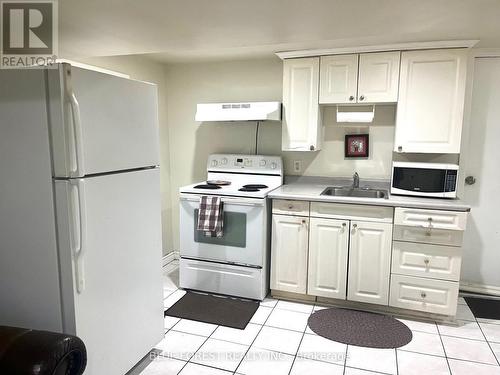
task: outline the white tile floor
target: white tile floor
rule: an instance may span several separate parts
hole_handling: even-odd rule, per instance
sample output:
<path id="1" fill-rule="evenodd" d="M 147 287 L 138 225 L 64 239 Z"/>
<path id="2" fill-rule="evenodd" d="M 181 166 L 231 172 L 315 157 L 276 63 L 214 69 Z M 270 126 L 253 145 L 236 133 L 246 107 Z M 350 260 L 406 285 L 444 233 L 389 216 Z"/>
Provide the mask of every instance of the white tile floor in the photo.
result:
<path id="1" fill-rule="evenodd" d="M 459 326 L 409 320 L 402 320 L 413 332 L 413 341 L 400 349 L 374 349 L 347 345 L 325 339 L 315 334 L 307 326 L 307 319 L 312 312 L 322 308 L 318 305 L 295 303 L 267 298 L 261 305 L 245 330 L 241 330 L 169 317 L 165 318 L 165 339 L 156 346 L 162 354 L 154 359 L 145 361 L 130 373 L 144 375 L 196 374 L 202 375 L 245 374 L 300 375 L 304 374 L 359 375 L 381 374 L 422 375 L 477 375 L 500 375 L 500 321 L 475 319 L 462 297 L 459 302 L 457 317 Z M 165 267 L 164 291 L 165 295 L 165 307 L 171 306 L 185 293 L 178 289 L 178 263 L 174 261 Z"/>

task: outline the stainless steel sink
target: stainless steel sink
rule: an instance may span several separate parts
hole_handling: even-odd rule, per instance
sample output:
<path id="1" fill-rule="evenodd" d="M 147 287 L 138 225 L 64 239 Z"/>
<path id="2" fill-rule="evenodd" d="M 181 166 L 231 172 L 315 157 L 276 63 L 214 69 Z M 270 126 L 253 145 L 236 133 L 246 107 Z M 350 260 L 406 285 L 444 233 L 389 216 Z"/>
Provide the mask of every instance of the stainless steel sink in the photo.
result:
<path id="1" fill-rule="evenodd" d="M 362 188 L 340 187 L 327 187 L 320 195 L 326 196 L 349 197 L 372 198 L 385 199 L 389 198 L 386 190 L 373 189 L 367 188 Z"/>

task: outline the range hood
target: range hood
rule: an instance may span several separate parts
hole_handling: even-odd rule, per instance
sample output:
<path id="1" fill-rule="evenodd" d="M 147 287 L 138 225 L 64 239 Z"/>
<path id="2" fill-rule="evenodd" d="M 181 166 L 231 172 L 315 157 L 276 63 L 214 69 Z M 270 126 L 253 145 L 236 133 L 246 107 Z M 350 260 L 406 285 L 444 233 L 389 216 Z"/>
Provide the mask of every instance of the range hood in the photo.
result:
<path id="1" fill-rule="evenodd" d="M 281 121 L 281 102 L 241 102 L 239 103 L 213 103 L 197 104 L 197 110 L 195 118 L 196 121 L 204 122 L 225 121 Z"/>

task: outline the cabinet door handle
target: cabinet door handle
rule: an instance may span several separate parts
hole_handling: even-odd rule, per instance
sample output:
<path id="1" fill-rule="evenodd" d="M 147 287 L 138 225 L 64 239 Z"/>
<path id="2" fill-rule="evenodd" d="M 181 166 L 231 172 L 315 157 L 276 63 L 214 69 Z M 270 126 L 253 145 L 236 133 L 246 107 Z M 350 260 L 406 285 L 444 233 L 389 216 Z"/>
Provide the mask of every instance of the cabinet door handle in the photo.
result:
<path id="1" fill-rule="evenodd" d="M 403 151 L 403 147 L 402 146 L 398 146 L 398 152 L 402 152 Z"/>
<path id="2" fill-rule="evenodd" d="M 352 224 L 352 233 L 355 233 L 357 228 L 357 224 Z"/>
<path id="3" fill-rule="evenodd" d="M 349 101 L 353 101 L 354 100 L 354 96 L 350 95 L 352 96 L 349 96 Z"/>
<path id="4" fill-rule="evenodd" d="M 304 218 L 302 221 L 301 219 L 301 227 L 305 228 L 306 230 L 308 229 L 307 222 Z M 300 228 L 299 226 L 299 230 L 300 232 Z"/>
<path id="5" fill-rule="evenodd" d="M 347 225 L 345 222 L 341 224 L 343 225 L 342 226 L 341 231 L 342 233 L 345 232 Z"/>
<path id="6" fill-rule="evenodd" d="M 425 292 L 421 292 L 421 298 L 425 299 L 427 295 L 426 294 Z"/>
<path id="7" fill-rule="evenodd" d="M 362 94 L 359 98 L 360 101 L 363 101 L 365 98 L 364 94 L 363 96 Z"/>

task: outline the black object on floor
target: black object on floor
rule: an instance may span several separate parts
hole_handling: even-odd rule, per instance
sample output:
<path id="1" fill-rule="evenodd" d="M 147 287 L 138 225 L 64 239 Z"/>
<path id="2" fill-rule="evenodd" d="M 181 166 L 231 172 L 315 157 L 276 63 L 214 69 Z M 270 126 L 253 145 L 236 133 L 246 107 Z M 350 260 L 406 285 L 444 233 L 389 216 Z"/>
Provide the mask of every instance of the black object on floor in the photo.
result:
<path id="1" fill-rule="evenodd" d="M 240 329 L 244 329 L 252 318 L 259 306 L 259 302 L 255 301 L 245 300 L 222 296 L 210 295 L 192 292 L 187 292 L 184 296 L 171 307 L 165 311 L 165 316 L 169 316 L 192 320 Z"/>
<path id="2" fill-rule="evenodd" d="M 317 311 L 310 316 L 308 322 L 309 327 L 317 334 L 328 339 L 346 344 L 374 348 L 397 348 L 408 344 L 412 339 L 412 332 L 405 324 L 389 316 L 361 311 L 337 308 L 330 308 Z"/>
<path id="3" fill-rule="evenodd" d="M 464 297 L 467 304 L 470 308 L 476 318 L 492 319 L 496 320 L 500 320 L 500 300 L 496 299 L 492 299 L 473 297 Z"/>

